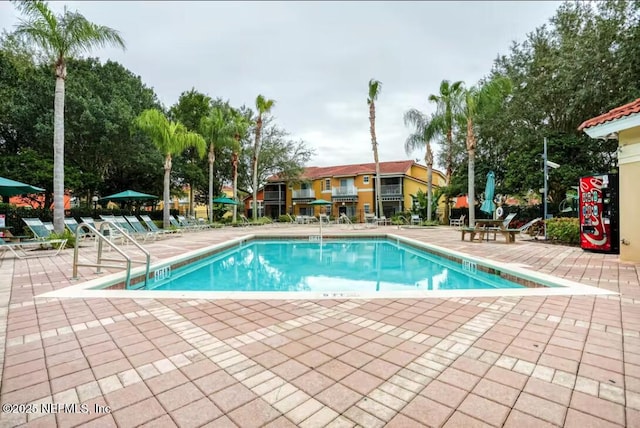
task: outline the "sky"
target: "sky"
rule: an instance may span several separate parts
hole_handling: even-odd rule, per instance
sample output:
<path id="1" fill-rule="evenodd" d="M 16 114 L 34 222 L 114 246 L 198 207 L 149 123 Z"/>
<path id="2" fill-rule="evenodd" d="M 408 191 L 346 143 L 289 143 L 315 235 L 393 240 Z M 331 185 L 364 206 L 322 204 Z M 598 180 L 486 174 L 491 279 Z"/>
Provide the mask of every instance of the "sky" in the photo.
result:
<path id="1" fill-rule="evenodd" d="M 62 12 L 64 5 L 83 14 L 89 21 L 119 30 L 127 45 L 126 51 L 110 48 L 93 50 L 90 56 L 119 62 L 141 78 L 146 85 L 153 88 L 166 108 L 176 103 L 181 93 L 193 88 L 214 98 L 228 99 L 233 106 L 254 106 L 258 93 L 276 101 L 272 113 L 278 125 L 287 130 L 293 139 L 303 139 L 316 153 L 307 166 L 324 166 L 373 162 L 367 105 L 368 83 L 373 77 L 383 83 L 376 107 L 376 128 L 380 161 L 411 159 L 423 161 L 423 151 L 404 152 L 404 143 L 411 130 L 403 124 L 403 113 L 414 107 L 429 115 L 436 107 L 426 99 L 437 91 L 442 80 L 460 80 L 471 86 L 489 73 L 496 56 L 508 54 L 513 41 L 522 42 L 535 28 L 547 23 L 561 3 L 554 1 L 516 1 L 340 2 L 229 2 L 75 1 L 49 3 L 54 12 Z M 12 30 L 19 20 L 13 3 L 0 1 L 0 29 Z"/>

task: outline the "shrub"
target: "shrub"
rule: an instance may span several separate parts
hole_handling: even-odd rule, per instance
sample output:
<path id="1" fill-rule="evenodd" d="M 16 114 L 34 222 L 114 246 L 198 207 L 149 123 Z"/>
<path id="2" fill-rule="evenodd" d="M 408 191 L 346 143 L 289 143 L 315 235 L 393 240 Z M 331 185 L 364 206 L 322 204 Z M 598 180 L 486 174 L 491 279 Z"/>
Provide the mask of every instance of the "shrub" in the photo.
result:
<path id="1" fill-rule="evenodd" d="M 66 239 L 67 241 L 64 248 L 71 248 L 75 247 L 75 245 L 76 239 L 75 234 L 71 233 L 72 232 L 66 229 L 61 233 L 60 234 L 53 232 L 49 235 L 49 240 L 60 239 Z M 52 244 L 57 248 L 61 244 Z"/>
<path id="2" fill-rule="evenodd" d="M 290 222 L 290 218 L 286 215 L 280 215 L 278 218 L 278 222 L 284 223 L 288 223 Z"/>
<path id="3" fill-rule="evenodd" d="M 573 245 L 577 245 L 580 241 L 580 232 L 579 219 L 575 218 L 553 218 L 547 220 L 545 223 L 547 231 L 547 239 L 561 243 Z"/>

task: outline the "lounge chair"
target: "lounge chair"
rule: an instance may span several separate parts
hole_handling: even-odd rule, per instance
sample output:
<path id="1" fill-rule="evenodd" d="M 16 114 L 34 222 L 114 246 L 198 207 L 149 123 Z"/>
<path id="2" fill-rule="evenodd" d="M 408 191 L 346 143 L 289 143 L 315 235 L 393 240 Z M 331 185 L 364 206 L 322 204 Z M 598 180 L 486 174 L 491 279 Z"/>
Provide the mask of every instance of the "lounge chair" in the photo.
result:
<path id="1" fill-rule="evenodd" d="M 366 214 L 364 215 L 365 225 L 367 227 L 373 227 L 377 226 L 377 223 L 375 215 L 375 214 L 370 213 L 372 214 Z"/>
<path id="2" fill-rule="evenodd" d="M 155 239 L 159 234 L 146 229 L 138 219 L 137 217 L 133 216 L 123 216 L 126 221 L 134 231 L 134 236 L 138 236 L 143 238 L 143 240 L 151 239 Z"/>
<path id="3" fill-rule="evenodd" d="M 289 222 L 288 223 L 292 224 L 296 224 L 296 220 L 289 214 L 288 213 L 284 215 L 289 219 Z"/>
<path id="4" fill-rule="evenodd" d="M 203 229 L 203 225 L 197 224 L 189 220 L 184 216 L 179 215 L 175 218 L 177 218 L 177 223 L 181 225 L 183 229 L 194 230 L 199 230 Z"/>
<path id="5" fill-rule="evenodd" d="M 54 239 L 45 241 L 41 240 L 33 240 L 9 243 L 0 238 L 0 255 L 4 256 L 7 251 L 11 252 L 17 258 L 21 259 L 41 257 L 45 256 L 49 257 L 58 255 L 61 250 L 65 247 L 67 240 L 65 239 Z M 44 246 L 49 246 L 51 251 L 42 251 Z"/>
<path id="6" fill-rule="evenodd" d="M 450 218 L 450 226 L 461 227 L 465 226 L 464 225 L 464 221 L 466 217 L 466 215 L 461 215 L 460 218 L 456 219 L 454 218 Z"/>
<path id="7" fill-rule="evenodd" d="M 79 226 L 79 225 L 75 219 L 76 218 L 70 217 L 66 217 L 64 220 L 65 225 L 68 230 L 74 235 L 76 235 L 77 230 Z M 79 239 L 83 239 L 89 237 L 93 237 L 95 236 L 91 233 L 85 230 L 81 230 L 80 234 L 78 235 Z"/>
<path id="8" fill-rule="evenodd" d="M 411 216 L 411 225 L 420 225 L 422 222 L 421 216 L 414 214 L 412 215 Z M 464 219 L 464 216 L 463 217 Z"/>
<path id="9" fill-rule="evenodd" d="M 140 219 L 144 222 L 147 228 L 153 233 L 166 235 L 171 234 L 182 233 L 182 229 L 163 229 L 159 228 L 151 218 L 147 215 L 140 215 Z"/>
<path id="10" fill-rule="evenodd" d="M 23 218 L 23 220 L 30 230 L 36 239 L 45 240 L 49 238 L 51 234 L 51 230 L 41 220 L 37 218 Z"/>
<path id="11" fill-rule="evenodd" d="M 252 224 L 244 214 L 239 214 L 238 216 L 241 221 L 241 226 L 249 226 Z"/>
<path id="12" fill-rule="evenodd" d="M 526 223 L 520 227 L 516 229 L 521 235 L 523 234 L 527 234 L 530 236 L 534 236 L 534 235 L 531 230 L 533 225 L 537 223 L 542 221 L 542 217 L 538 217 Z"/>

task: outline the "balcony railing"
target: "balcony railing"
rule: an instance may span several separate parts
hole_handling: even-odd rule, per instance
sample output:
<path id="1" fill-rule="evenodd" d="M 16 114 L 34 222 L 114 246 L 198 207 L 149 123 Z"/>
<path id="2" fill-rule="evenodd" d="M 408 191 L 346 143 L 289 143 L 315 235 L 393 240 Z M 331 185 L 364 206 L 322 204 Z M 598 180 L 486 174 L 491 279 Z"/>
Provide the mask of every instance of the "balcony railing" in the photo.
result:
<path id="1" fill-rule="evenodd" d="M 402 189 L 401 185 L 397 184 L 398 185 L 381 185 L 381 195 L 398 195 L 402 194 Z"/>
<path id="2" fill-rule="evenodd" d="M 358 195 L 358 191 L 357 187 L 351 186 L 347 186 L 343 187 L 332 187 L 332 196 L 356 196 Z"/>
<path id="3" fill-rule="evenodd" d="M 264 194 L 264 200 L 285 200 L 285 192 L 279 191 L 265 191 Z"/>
<path id="4" fill-rule="evenodd" d="M 301 190 L 293 190 L 292 193 L 292 198 L 295 199 L 300 199 L 315 198 L 315 191 L 312 189 L 303 189 Z"/>

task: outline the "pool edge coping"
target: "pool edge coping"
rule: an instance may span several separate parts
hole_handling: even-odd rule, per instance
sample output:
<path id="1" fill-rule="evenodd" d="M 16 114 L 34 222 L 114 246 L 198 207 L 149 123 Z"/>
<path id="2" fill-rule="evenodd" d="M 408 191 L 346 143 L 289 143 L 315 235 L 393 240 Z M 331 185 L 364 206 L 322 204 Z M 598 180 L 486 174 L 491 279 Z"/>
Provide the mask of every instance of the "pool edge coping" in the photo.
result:
<path id="1" fill-rule="evenodd" d="M 34 296 L 36 298 L 132 298 L 170 299 L 263 300 L 373 299 L 390 298 L 459 298 L 515 296 L 590 295 L 616 295 L 620 293 L 580 283 L 540 272 L 536 272 L 518 265 L 496 261 L 427 243 L 403 236 L 384 233 L 372 233 L 367 236 L 357 235 L 361 239 L 370 238 L 384 238 L 404 243 L 416 248 L 423 248 L 435 255 L 449 255 L 463 260 L 467 260 L 498 271 L 544 285 L 553 283 L 554 287 L 485 289 L 469 290 L 438 290 L 371 292 L 264 292 L 180 291 L 169 291 L 104 289 L 124 281 L 125 272 L 115 272 L 101 277 Z M 160 260 L 150 265 L 150 272 L 169 266 L 194 259 L 205 254 L 220 251 L 246 241 L 265 238 L 254 233 L 230 239 L 226 241 Z M 137 267 L 131 270 L 132 279 L 144 274 L 145 267 Z M 354 238 L 356 235 L 344 234 L 330 234 L 331 238 L 336 237 Z M 310 236 L 306 234 L 277 237 L 294 239 Z"/>

